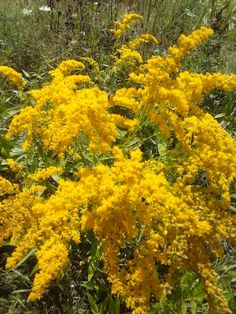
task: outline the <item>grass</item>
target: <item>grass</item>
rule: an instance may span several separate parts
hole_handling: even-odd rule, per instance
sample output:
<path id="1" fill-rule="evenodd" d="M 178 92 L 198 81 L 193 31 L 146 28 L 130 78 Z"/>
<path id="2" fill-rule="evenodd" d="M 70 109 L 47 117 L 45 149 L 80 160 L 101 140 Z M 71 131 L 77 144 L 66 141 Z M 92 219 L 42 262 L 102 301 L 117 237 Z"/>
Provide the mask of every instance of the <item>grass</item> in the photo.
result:
<path id="1" fill-rule="evenodd" d="M 236 4 L 235 0 L 227 1 L 211 1 L 207 0 L 197 1 L 190 0 L 178 1 L 168 0 L 164 1 L 156 0 L 141 1 L 137 0 L 123 1 L 119 0 L 89 1 L 56 1 L 50 11 L 40 11 L 45 2 L 40 0 L 32 1 L 27 6 L 25 1 L 15 0 L 0 1 L 0 29 L 1 39 L 0 63 L 11 65 L 19 70 L 23 69 L 27 71 L 40 72 L 53 66 L 63 59 L 70 58 L 77 58 L 82 55 L 90 56 L 99 59 L 108 54 L 113 43 L 113 39 L 110 33 L 106 31 L 115 19 L 120 18 L 126 12 L 137 12 L 144 16 L 144 23 L 140 26 L 142 30 L 156 35 L 160 43 L 158 50 L 162 51 L 176 40 L 181 33 L 188 33 L 203 25 L 211 26 L 215 31 L 215 38 L 212 44 L 211 59 L 216 59 L 215 65 L 222 71 L 229 72 L 235 70 L 236 64 L 232 57 L 235 52 L 235 44 L 234 35 L 236 27 L 235 13 L 236 9 Z M 203 56 L 208 57 L 209 50 Z"/>

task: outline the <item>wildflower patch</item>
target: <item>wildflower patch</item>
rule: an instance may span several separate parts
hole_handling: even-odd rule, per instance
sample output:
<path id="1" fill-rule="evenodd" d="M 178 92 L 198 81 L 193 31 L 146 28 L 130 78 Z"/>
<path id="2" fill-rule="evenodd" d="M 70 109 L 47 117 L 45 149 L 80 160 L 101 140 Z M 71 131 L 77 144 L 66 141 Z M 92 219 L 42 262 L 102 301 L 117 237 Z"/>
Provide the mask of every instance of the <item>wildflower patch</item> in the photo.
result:
<path id="1" fill-rule="evenodd" d="M 209 113 L 205 113 L 201 107 L 201 100 L 215 89 L 221 89 L 227 92 L 236 91 L 236 76 L 217 73 L 191 73 L 181 69 L 181 60 L 214 33 L 211 29 L 203 27 L 189 35 L 181 35 L 175 46 L 170 47 L 167 55 L 143 58 L 138 50 L 140 45 L 148 43 L 157 44 L 155 37 L 147 34 L 121 45 L 119 39 L 134 21 L 142 19 L 139 15 L 125 15 L 123 22 L 116 22 L 117 29 L 112 30 L 116 38 L 117 52 L 113 66 L 104 68 L 91 58 L 83 57 L 80 61 L 70 60 L 64 61 L 54 70 L 50 72 L 52 79 L 39 89 L 23 92 L 32 102 L 21 109 L 20 113 L 14 116 L 5 136 L 14 143 L 22 143 L 25 154 L 38 154 L 33 164 L 9 160 L 9 166 L 15 173 L 20 172 L 21 180 L 1 178 L 0 229 L 0 241 L 8 240 L 16 249 L 6 263 L 8 268 L 14 267 L 31 249 L 35 249 L 39 268 L 28 300 L 35 301 L 42 297 L 46 289 L 67 267 L 71 240 L 79 244 L 82 234 L 92 231 L 101 243 L 103 264 L 114 295 L 122 297 L 134 313 L 148 313 L 150 295 L 157 300 L 171 291 L 182 270 L 191 270 L 198 275 L 203 284 L 211 309 L 220 309 L 225 313 L 231 313 L 223 293 L 217 286 L 217 277 L 212 264 L 213 258 L 224 256 L 220 239 L 226 239 L 235 245 L 236 235 L 236 224 L 235 215 L 230 209 L 232 192 L 236 186 L 236 142 Z M 138 138 L 146 124 L 150 124 L 163 148 L 155 155 L 145 155 Z M 25 85 L 20 74 L 7 67 L 0 67 L 0 71 L 9 77 L 10 81 L 23 91 Z M 132 254 L 122 256 L 122 250 L 127 249 L 132 242 Z M 109 92 L 106 82 L 108 76 L 112 78 L 113 86 Z M 167 270 L 165 276 L 160 276 L 159 268 L 164 265 Z M 127 70 L 126 80 L 118 81 L 123 74 L 122 66 Z M 92 67 L 89 71 L 86 66 L 86 62 Z"/>

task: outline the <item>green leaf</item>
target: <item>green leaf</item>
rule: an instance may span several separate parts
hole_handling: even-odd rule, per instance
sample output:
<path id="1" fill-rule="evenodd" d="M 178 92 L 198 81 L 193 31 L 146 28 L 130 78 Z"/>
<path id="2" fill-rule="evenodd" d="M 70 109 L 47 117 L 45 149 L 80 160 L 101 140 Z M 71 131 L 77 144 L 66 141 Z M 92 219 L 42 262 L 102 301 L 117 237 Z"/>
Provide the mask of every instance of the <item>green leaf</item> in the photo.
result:
<path id="1" fill-rule="evenodd" d="M 99 314 L 99 309 L 93 297 L 88 293 L 87 292 L 87 296 L 90 307 L 93 314 Z"/>
<path id="2" fill-rule="evenodd" d="M 18 107 L 15 107 L 11 108 L 7 110 L 6 111 L 4 115 L 4 118 L 7 119 L 11 118 L 11 117 L 16 115 L 16 114 L 20 112 L 20 108 Z"/>
<path id="3" fill-rule="evenodd" d="M 232 194 L 231 197 L 232 199 L 236 200 L 236 194 Z"/>
<path id="4" fill-rule="evenodd" d="M 19 277 L 25 282 L 26 282 L 31 285 L 32 283 L 28 276 L 25 275 L 15 269 L 12 269 L 13 274 L 14 273 Z"/>
<path id="5" fill-rule="evenodd" d="M 105 298 L 102 302 L 99 307 L 99 313 L 102 314 L 107 313 L 107 309 L 110 298 L 109 296 Z M 108 313 L 110 313 L 109 311 Z"/>
<path id="6" fill-rule="evenodd" d="M 0 135 L 0 146 L 5 149 L 8 150 L 12 148 L 13 147 L 12 143 L 3 136 Z"/>
<path id="7" fill-rule="evenodd" d="M 12 292 L 14 294 L 23 293 L 31 291 L 31 289 L 19 289 L 21 290 L 16 290 Z"/>
<path id="8" fill-rule="evenodd" d="M 24 75 L 26 78 L 30 78 L 30 74 L 26 71 L 22 69 L 22 71 Z"/>
<path id="9" fill-rule="evenodd" d="M 195 286 L 193 290 L 192 291 L 192 296 L 197 300 L 202 300 L 205 296 L 203 289 L 202 284 L 198 282 Z"/>
<path id="10" fill-rule="evenodd" d="M 222 271 L 223 269 L 225 273 L 226 272 L 228 271 L 236 268 L 236 264 L 232 264 L 234 265 L 225 265 L 222 267 Z"/>
<path id="11" fill-rule="evenodd" d="M 60 181 L 61 177 L 59 175 L 55 174 L 56 175 L 52 175 L 53 180 L 58 183 Z"/>
<path id="12" fill-rule="evenodd" d="M 129 148 L 133 146 L 137 146 L 138 148 L 138 143 L 139 145 L 141 141 L 140 138 L 135 137 L 134 139 L 130 140 L 126 146 L 126 148 Z"/>
<path id="13" fill-rule="evenodd" d="M 27 154 L 25 152 L 23 149 L 16 147 L 14 147 L 11 152 L 10 155 L 12 157 L 19 157 Z"/>
<path id="14" fill-rule="evenodd" d="M 84 287 L 89 290 L 93 290 L 95 289 L 96 291 L 99 290 L 99 286 L 97 284 L 90 281 L 83 281 L 81 284 L 82 287 Z"/>
<path id="15" fill-rule="evenodd" d="M 98 267 L 100 262 L 101 256 L 100 244 L 99 243 L 95 243 L 92 245 L 91 254 L 91 261 L 88 268 L 88 279 L 90 282 L 94 274 L 94 272 Z"/>
<path id="16" fill-rule="evenodd" d="M 235 213 L 236 213 L 236 208 L 232 206 L 230 206 L 230 210 Z"/>
<path id="17" fill-rule="evenodd" d="M 39 268 L 39 264 L 37 263 L 34 267 L 30 274 L 30 278 L 31 277 L 37 272 Z"/>
<path id="18" fill-rule="evenodd" d="M 184 301 L 182 299 L 181 303 L 180 314 L 186 314 L 187 312 L 187 307 Z"/>
<path id="19" fill-rule="evenodd" d="M 167 143 L 165 142 L 161 143 L 158 143 L 158 151 L 160 155 L 161 156 L 165 154 L 167 150 Z"/>
<path id="20" fill-rule="evenodd" d="M 34 248 L 30 250 L 28 254 L 23 257 L 18 263 L 16 266 L 16 268 L 17 268 L 23 264 L 26 260 L 32 256 L 33 256 L 36 251 L 36 249 Z"/>
<path id="21" fill-rule="evenodd" d="M 221 114 L 217 114 L 215 117 L 215 119 L 217 119 L 221 118 L 225 116 L 225 113 L 219 113 Z"/>
<path id="22" fill-rule="evenodd" d="M 108 313 L 111 314 L 119 314 L 120 312 L 120 302 L 118 300 L 114 299 L 111 296 L 109 304 L 109 308 Z"/>
<path id="23" fill-rule="evenodd" d="M 193 300 L 191 302 L 191 312 L 192 314 L 196 314 L 197 307 L 197 303 Z"/>

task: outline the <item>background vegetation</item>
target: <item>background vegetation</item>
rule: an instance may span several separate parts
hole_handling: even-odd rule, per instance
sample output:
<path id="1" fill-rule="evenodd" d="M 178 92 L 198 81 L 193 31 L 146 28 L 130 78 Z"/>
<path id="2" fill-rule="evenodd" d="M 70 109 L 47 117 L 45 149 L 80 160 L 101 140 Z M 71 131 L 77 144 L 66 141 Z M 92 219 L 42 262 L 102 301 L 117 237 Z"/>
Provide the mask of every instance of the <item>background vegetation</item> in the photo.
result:
<path id="1" fill-rule="evenodd" d="M 236 72 L 236 1 L 202 0 L 198 1 L 188 0 L 179 1 L 169 0 L 164 1 L 158 0 L 105 0 L 101 1 L 83 0 L 45 1 L 0 0 L 0 64 L 10 66 L 22 72 L 31 83 L 31 88 L 40 84 L 47 76 L 47 71 L 63 60 L 70 58 L 77 59 L 82 56 L 91 56 L 105 67 L 109 67 L 111 55 L 113 51 L 114 37 L 106 30 L 111 27 L 113 21 L 120 18 L 126 12 L 135 12 L 144 16 L 144 22 L 136 28 L 131 30 L 127 36 L 133 37 L 138 33 L 145 31 L 154 34 L 159 40 L 158 49 L 144 47 L 143 54 L 165 54 L 168 46 L 174 43 L 180 34 L 189 33 L 202 25 L 211 26 L 215 32 L 214 37 L 208 42 L 186 59 L 184 66 L 188 69 L 196 72 L 219 71 L 226 73 Z M 81 244 L 74 247 L 71 254 L 71 264 L 63 277 L 53 284 L 47 294 L 40 302 L 33 304 L 28 303 L 27 296 L 31 286 L 31 277 L 26 275 L 26 268 L 35 264 L 34 255 L 28 255 L 15 271 L 4 270 L 6 258 L 13 249 L 5 244 L 0 250 L 0 313 L 129 313 L 122 303 L 111 296 L 106 276 L 101 269 L 101 254 L 99 245 L 91 233 Z M 191 272 L 185 272 L 177 283 L 173 294 L 169 295 L 158 304 L 154 304 L 151 313 L 207 313 L 207 302 L 199 281 Z M 216 91 L 204 100 L 203 106 L 234 136 L 236 135 L 236 102 L 235 93 L 226 94 L 221 91 Z M 226 256 L 223 261 L 214 261 L 219 275 L 219 284 L 224 290 L 232 311 L 236 311 L 236 277 L 235 248 L 224 242 Z M 17 92 L 12 96 L 5 78 L 0 76 L 0 127 L 3 132 L 13 115 L 19 111 Z M 13 148 L 1 138 L 1 151 L 9 151 Z M 15 148 L 12 155 L 21 156 L 22 152 L 19 148 Z M 1 156 L 1 169 L 5 168 Z"/>
<path id="2" fill-rule="evenodd" d="M 210 69 L 214 66 L 219 70 L 225 72 L 232 72 L 236 70 L 235 57 L 236 2 L 232 0 L 225 1 L 207 0 L 194 1 L 190 0 L 178 1 L 168 0 L 164 1 L 158 0 L 105 0 L 101 1 L 85 0 L 63 0 L 59 1 L 51 0 L 46 1 L 38 0 L 32 1 L 28 0 L 0 0 L 0 53 L 1 63 L 11 65 L 18 69 L 31 70 L 35 71 L 48 68 L 53 66 L 63 59 L 84 55 L 100 59 L 108 55 L 112 47 L 113 38 L 107 29 L 112 26 L 113 21 L 121 17 L 126 12 L 135 12 L 144 16 L 144 22 L 135 31 L 140 32 L 140 29 L 156 35 L 159 40 L 159 47 L 157 53 L 163 52 L 164 49 L 174 43 L 181 33 L 189 33 L 203 25 L 212 27 L 215 32 L 215 37 L 206 51 L 202 51 L 202 67 Z M 199 64 L 194 64 L 195 68 L 199 69 Z"/>

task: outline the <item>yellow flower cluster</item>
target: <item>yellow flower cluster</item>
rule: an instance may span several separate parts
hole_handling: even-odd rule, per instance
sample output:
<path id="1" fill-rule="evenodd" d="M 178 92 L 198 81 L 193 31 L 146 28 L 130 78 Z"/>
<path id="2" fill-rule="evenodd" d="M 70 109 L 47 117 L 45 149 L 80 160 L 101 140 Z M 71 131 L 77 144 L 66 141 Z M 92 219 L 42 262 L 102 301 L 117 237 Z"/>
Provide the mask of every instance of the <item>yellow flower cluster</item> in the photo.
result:
<path id="1" fill-rule="evenodd" d="M 96 150 L 105 151 L 110 150 L 113 141 L 115 141 L 117 132 L 116 127 L 116 120 L 120 124 L 122 118 L 123 125 L 131 126 L 133 123 L 124 118 L 115 116 L 109 114 L 108 109 L 110 106 L 107 93 L 94 86 L 89 76 L 80 74 L 65 75 L 74 67 L 83 69 L 83 64 L 73 60 L 69 60 L 61 63 L 57 68 L 49 73 L 54 77 L 50 85 L 46 85 L 39 90 L 34 90 L 30 92 L 36 103 L 34 107 L 27 107 L 22 109 L 19 115 L 15 116 L 8 130 L 7 137 L 10 139 L 15 135 L 21 132 L 27 132 L 23 148 L 27 149 L 31 146 L 33 139 L 40 139 L 47 150 L 52 150 L 60 154 L 70 150 L 81 133 L 85 134 L 90 143 L 89 148 L 92 151 Z"/>
<path id="2" fill-rule="evenodd" d="M 13 184 L 8 180 L 1 176 L 0 177 L 0 196 L 1 196 L 5 194 L 11 194 L 16 192 L 17 190 L 17 185 L 15 184 Z"/>
<path id="3" fill-rule="evenodd" d="M 62 78 L 70 73 L 71 70 L 76 69 L 80 69 L 80 70 L 85 68 L 84 64 L 78 61 L 74 60 L 65 60 L 67 61 L 63 61 L 57 68 L 57 69 L 50 71 L 51 76 L 56 77 L 62 77 Z"/>
<path id="4" fill-rule="evenodd" d="M 32 211 L 32 205 L 41 199 L 37 195 L 37 193 L 44 190 L 45 188 L 41 186 L 33 186 L 27 189 L 26 187 L 22 192 L 18 187 L 16 195 L 11 195 L 7 197 L 2 201 L 0 205 L 1 210 L 0 239 L 1 244 L 4 239 L 10 239 L 10 244 L 11 244 L 17 247 L 13 254 L 8 260 L 8 267 L 14 267 L 28 250 L 34 247 L 35 242 L 38 241 L 37 236 L 37 217 Z"/>
<path id="5" fill-rule="evenodd" d="M 117 27 L 117 29 L 110 29 L 110 32 L 114 34 L 116 38 L 117 39 L 118 39 L 123 36 L 126 30 L 129 29 L 134 22 L 137 21 L 143 20 L 143 18 L 141 15 L 133 13 L 129 13 L 131 14 L 125 14 L 122 21 L 115 21 L 114 23 Z"/>
<path id="6" fill-rule="evenodd" d="M 67 266 L 68 260 L 68 249 L 67 245 L 62 243 L 60 237 L 53 237 L 45 241 L 45 242 L 36 255 L 39 262 L 38 265 L 40 272 L 36 274 L 34 281 L 34 285 L 32 290 L 29 296 L 29 301 L 35 301 L 39 299 L 48 287 L 51 281 L 57 278 L 58 276 L 63 270 Z"/>
<path id="7" fill-rule="evenodd" d="M 16 161 L 13 159 L 7 159 L 7 163 L 11 170 L 14 172 L 18 174 L 22 174 L 23 173 L 23 169 L 21 165 Z"/>
<path id="8" fill-rule="evenodd" d="M 118 70 L 116 69 L 122 66 L 120 65 L 132 65 L 139 64 L 143 62 L 143 59 L 141 55 L 138 51 L 132 49 L 125 45 L 122 45 L 122 47 L 118 49 L 119 55 L 120 53 L 120 58 L 117 59 L 114 70 Z"/>
<path id="9" fill-rule="evenodd" d="M 178 41 L 178 47 L 171 47 L 167 56 L 153 56 L 145 62 L 140 58 L 141 65 L 129 75 L 129 87 L 118 88 L 110 95 L 94 84 L 88 75 L 79 73 L 71 74 L 72 69 L 84 71 L 84 65 L 74 60 L 63 61 L 55 70 L 50 72 L 53 78 L 49 84 L 30 92 L 35 102 L 34 106 L 25 107 L 11 122 L 7 136 L 11 138 L 22 132 L 25 137 L 25 147 L 30 148 L 35 138 L 47 150 L 60 154 L 81 153 L 81 133 L 87 138 L 89 151 L 95 151 L 94 157 L 107 152 L 112 163 L 97 161 L 95 165 L 85 166 L 71 170 L 73 176 L 60 180 L 53 193 L 42 193 L 47 188 L 38 185 L 37 181 L 46 180 L 51 176 L 64 170 L 56 164 L 43 169 L 39 166 L 28 182 L 21 182 L 22 189 L 5 179 L 0 178 L 0 191 L 5 197 L 0 204 L 0 240 L 8 239 L 17 248 L 7 262 L 7 267 L 14 267 L 29 250 L 35 249 L 39 268 L 34 280 L 34 286 L 29 297 L 32 301 L 41 298 L 47 287 L 67 266 L 70 241 L 80 242 L 80 232 L 92 231 L 101 242 L 104 267 L 111 285 L 112 293 L 122 297 L 135 314 L 148 312 L 150 296 L 154 296 L 157 300 L 171 291 L 180 272 L 185 269 L 194 271 L 203 282 L 211 309 L 230 313 L 225 297 L 217 285 L 217 279 L 212 267 L 212 256 L 219 257 L 223 255 L 220 239 L 224 238 L 236 244 L 236 221 L 230 209 L 230 193 L 236 182 L 236 142 L 209 113 L 204 113 L 200 106 L 202 98 L 217 87 L 227 91 L 236 91 L 236 76 L 217 73 L 198 74 L 180 70 L 179 61 L 193 49 L 213 33 L 210 29 L 202 28 L 188 36 L 182 35 Z M 159 158 L 144 160 L 141 150 L 129 144 L 129 136 L 138 135 L 141 131 L 138 126 L 144 115 L 156 130 L 161 133 L 167 144 L 166 153 L 171 160 Z M 124 18 L 115 34 L 119 38 L 132 22 L 141 16 L 131 15 Z M 127 47 L 134 53 L 140 44 L 151 40 L 156 43 L 155 39 L 146 35 L 133 40 Z M 114 106 L 124 107 L 132 112 L 135 118 L 127 118 L 123 115 L 110 113 Z M 119 148 L 119 126 L 126 127 L 127 147 L 123 142 Z M 121 48 L 121 60 L 129 63 L 129 57 L 124 58 L 125 48 Z M 160 270 L 164 264 L 166 271 L 164 277 Z"/>
<path id="10" fill-rule="evenodd" d="M 15 267 L 25 254 L 34 247 L 37 251 L 36 255 L 39 262 L 39 271 L 35 278 L 34 287 L 30 296 L 30 300 L 35 300 L 40 298 L 51 281 L 56 278 L 67 264 L 68 260 L 68 244 L 71 239 L 77 243 L 79 240 L 79 232 L 78 211 L 75 205 L 79 203 L 78 197 L 73 188 L 74 184 L 71 182 L 62 182 L 57 192 L 58 194 L 53 195 L 47 200 L 40 196 L 45 189 L 45 187 L 37 185 L 33 185 L 29 188 L 18 192 L 15 196 L 11 196 L 5 199 L 1 204 L 0 208 L 1 212 L 0 225 L 0 238 L 1 244 L 4 239 L 10 238 L 10 244 L 16 246 L 16 250 L 13 252 L 12 256 L 8 258 L 7 267 Z M 63 198 L 64 191 L 66 193 Z M 67 197 L 69 193 L 71 197 Z"/>
<path id="11" fill-rule="evenodd" d="M 141 45 L 146 43 L 153 42 L 154 44 L 158 44 L 158 41 L 153 35 L 149 34 L 145 34 L 143 35 L 142 35 L 132 40 L 128 43 L 129 48 L 133 50 L 138 48 Z"/>
<path id="12" fill-rule="evenodd" d="M 56 167 L 53 166 L 49 167 L 41 169 L 37 169 L 36 173 L 32 174 L 30 178 L 35 181 L 39 181 L 48 179 L 49 178 L 54 175 L 59 174 L 61 174 L 63 172 L 63 168 L 61 167 Z"/>
<path id="13" fill-rule="evenodd" d="M 120 55 L 117 59 L 114 66 L 113 71 L 117 71 L 117 69 L 123 65 L 127 67 L 129 65 L 141 64 L 143 61 L 143 59 L 141 55 L 137 50 L 138 49 L 140 45 L 147 43 L 152 42 L 155 44 L 159 43 L 158 42 L 157 40 L 153 35 L 149 34 L 144 34 L 139 37 L 135 38 L 136 39 L 130 41 L 127 45 L 122 45 L 121 48 L 117 49 Z"/>
<path id="14" fill-rule="evenodd" d="M 0 73 L 1 73 L 7 76 L 10 82 L 20 90 L 24 90 L 23 89 L 26 84 L 26 83 L 23 79 L 22 75 L 13 69 L 7 66 L 0 66 Z"/>
<path id="15" fill-rule="evenodd" d="M 98 63 L 92 58 L 88 57 L 80 57 L 80 60 L 87 62 L 91 67 L 93 69 L 98 73 L 100 72 L 100 68 Z"/>
<path id="16" fill-rule="evenodd" d="M 198 30 L 194 31 L 191 35 L 187 36 L 183 34 L 180 36 L 177 42 L 178 46 L 173 46 L 169 48 L 169 52 L 172 57 L 177 61 L 179 61 L 184 57 L 188 55 L 192 49 L 196 48 L 198 45 L 204 41 L 206 41 L 209 37 L 213 35 L 213 30 L 209 28 L 206 27 L 202 27 Z"/>

